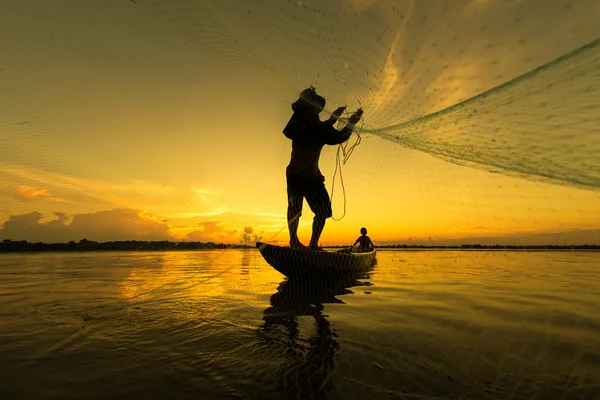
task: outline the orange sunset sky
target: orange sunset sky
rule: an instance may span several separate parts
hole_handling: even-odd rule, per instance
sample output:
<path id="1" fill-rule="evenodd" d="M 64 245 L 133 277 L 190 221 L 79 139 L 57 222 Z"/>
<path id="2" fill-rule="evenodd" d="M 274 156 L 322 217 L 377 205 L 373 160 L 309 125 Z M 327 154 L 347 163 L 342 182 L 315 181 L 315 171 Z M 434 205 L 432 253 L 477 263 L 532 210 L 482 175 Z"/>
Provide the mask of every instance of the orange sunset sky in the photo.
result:
<path id="1" fill-rule="evenodd" d="M 303 88 L 313 84 L 328 101 L 322 120 L 340 104 L 352 111 L 361 105 L 365 111 L 362 141 L 342 168 L 346 205 L 338 176 L 333 195 L 334 219 L 328 221 L 321 239 L 323 245 L 352 244 L 364 225 L 375 243 L 432 243 L 571 244 L 600 243 L 600 193 L 597 188 L 545 183 L 463 166 L 390 142 L 371 132 L 444 109 L 508 81 L 600 37 L 600 2 L 476 0 L 418 2 L 365 0 L 225 2 L 209 1 L 3 1 L 0 7 L 0 221 L 0 239 L 57 242 L 73 240 L 186 240 L 253 244 L 256 239 L 287 244 L 285 171 L 292 144 L 281 132 L 291 115 L 291 105 Z M 337 147 L 329 146 L 321 154 L 321 169 L 331 194 Z M 308 243 L 313 213 L 305 206 L 300 228 L 300 239 Z M 590 111 L 590 126 L 597 130 L 598 111 Z M 599 146 L 597 132 L 590 146 Z M 494 135 L 481 126 L 482 135 Z M 545 140 L 542 131 L 535 140 Z"/>

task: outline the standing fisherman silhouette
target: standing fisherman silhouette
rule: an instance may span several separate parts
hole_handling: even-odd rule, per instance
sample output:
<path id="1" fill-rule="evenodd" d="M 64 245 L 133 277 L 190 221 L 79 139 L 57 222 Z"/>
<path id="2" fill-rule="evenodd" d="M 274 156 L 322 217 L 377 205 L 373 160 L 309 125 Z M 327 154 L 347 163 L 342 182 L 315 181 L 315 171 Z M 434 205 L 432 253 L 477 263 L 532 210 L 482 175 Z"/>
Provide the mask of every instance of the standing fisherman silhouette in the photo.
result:
<path id="1" fill-rule="evenodd" d="M 337 145 L 343 143 L 349 139 L 354 129 L 355 124 L 361 119 L 362 110 L 358 110 L 349 118 L 348 122 L 341 131 L 334 128 L 334 124 L 347 107 L 338 107 L 327 121 L 321 121 L 318 114 L 324 109 L 326 102 L 325 98 L 317 94 L 314 88 L 310 87 L 301 92 L 299 99 L 292 104 L 293 114 L 283 131 L 286 137 L 292 140 L 292 150 L 290 162 L 286 170 L 288 201 L 288 210 L 287 215 L 290 238 L 290 248 L 305 248 L 297 236 L 298 225 L 302 210 L 304 197 L 315 215 L 313 220 L 312 235 L 310 240 L 309 249 L 319 249 L 318 242 L 327 218 L 332 216 L 331 202 L 324 183 L 325 178 L 321 173 L 318 166 L 321 150 L 324 145 Z"/>

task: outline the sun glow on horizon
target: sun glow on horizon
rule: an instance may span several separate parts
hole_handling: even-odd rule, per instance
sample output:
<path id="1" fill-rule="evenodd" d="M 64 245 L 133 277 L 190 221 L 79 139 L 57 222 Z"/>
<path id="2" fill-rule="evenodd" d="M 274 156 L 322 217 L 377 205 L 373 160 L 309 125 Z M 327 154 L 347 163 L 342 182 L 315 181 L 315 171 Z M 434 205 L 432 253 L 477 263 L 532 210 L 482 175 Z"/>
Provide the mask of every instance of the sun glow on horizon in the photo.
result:
<path id="1" fill-rule="evenodd" d="M 324 147 L 319 161 L 333 205 L 333 218 L 328 220 L 320 240 L 323 245 L 343 245 L 354 242 L 362 226 L 367 227 L 375 243 L 465 240 L 547 241 L 559 244 L 566 240 L 600 242 L 600 192 L 521 179 L 458 165 L 434 156 L 433 149 L 415 150 L 383 139 L 374 132 L 436 112 L 492 89 L 597 39 L 599 2 L 578 2 L 564 9 L 554 4 L 541 7 L 538 3 L 465 0 L 454 6 L 434 7 L 418 1 L 394 4 L 372 0 L 344 0 L 301 5 L 275 1 L 257 5 L 186 1 L 175 7 L 169 2 L 75 2 L 58 8 L 49 2 L 36 5 L 9 0 L 0 14 L 0 37 L 5 61 L 0 67 L 0 93 L 8 93 L 1 101 L 0 137 L 6 145 L 0 148 L 0 239 L 53 242 L 76 240 L 169 240 L 251 244 L 258 240 L 288 244 L 286 170 L 292 145 L 282 132 L 299 92 L 312 83 L 327 100 L 327 111 L 342 105 L 365 108 L 361 141 L 341 170 L 336 170 L 337 146 Z M 475 121 L 477 131 L 455 146 L 459 132 L 441 129 L 435 139 L 448 140 L 447 147 L 487 160 L 493 150 L 521 166 L 523 142 L 544 141 L 545 129 L 559 124 L 542 104 L 517 116 L 511 109 L 498 116 L 495 103 L 486 105 L 489 118 Z M 517 122 L 532 129 L 504 147 L 486 147 L 486 143 L 502 143 L 510 133 L 488 128 L 493 118 Z M 305 244 L 310 240 L 313 214 L 305 201 L 298 233 Z M 591 113 L 571 119 L 593 132 L 596 115 Z M 543 161 L 531 167 L 536 178 L 553 169 L 552 153 L 546 166 Z M 501 97 L 497 103 L 510 104 L 527 94 L 527 85 L 522 92 Z M 272 18 L 273 24 L 258 25 L 260 11 Z M 594 86 L 589 87 L 590 103 L 581 108 L 594 110 Z M 309 21 L 310 35 L 295 36 L 299 31 Z M 197 22 L 191 30 L 181 25 L 183 20 Z M 577 154 L 556 145 L 556 153 Z M 456 116 L 469 124 L 473 114 Z M 518 15 L 539 15 L 530 21 Z M 568 145 L 568 130 L 560 143 Z M 551 94 L 560 101 L 567 95 Z M 592 159 L 590 171 L 598 170 Z M 470 139 L 480 139 L 478 148 Z"/>

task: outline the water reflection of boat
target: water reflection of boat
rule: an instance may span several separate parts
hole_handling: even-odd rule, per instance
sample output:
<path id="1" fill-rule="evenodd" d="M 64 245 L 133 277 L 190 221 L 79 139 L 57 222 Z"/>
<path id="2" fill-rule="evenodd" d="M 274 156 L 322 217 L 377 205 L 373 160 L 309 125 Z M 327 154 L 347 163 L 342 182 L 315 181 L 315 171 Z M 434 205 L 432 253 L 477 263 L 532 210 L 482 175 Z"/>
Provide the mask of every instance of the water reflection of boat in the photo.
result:
<path id="1" fill-rule="evenodd" d="M 266 345 L 281 347 L 277 354 L 281 354 L 285 360 L 278 372 L 279 391 L 284 394 L 283 398 L 327 398 L 333 386 L 332 373 L 335 368 L 334 357 L 338 349 L 337 334 L 324 314 L 324 304 L 345 303 L 336 297 L 354 293 L 350 288 L 358 286 L 371 286 L 371 282 L 358 280 L 370 278 L 367 273 L 353 276 L 342 276 L 336 280 L 328 280 L 320 283 L 312 283 L 304 280 L 292 279 L 281 282 L 276 292 L 270 297 L 270 305 L 263 313 L 264 324 L 258 329 Z M 302 338 L 298 316 L 310 316 L 314 318 L 315 327 L 308 338 Z"/>

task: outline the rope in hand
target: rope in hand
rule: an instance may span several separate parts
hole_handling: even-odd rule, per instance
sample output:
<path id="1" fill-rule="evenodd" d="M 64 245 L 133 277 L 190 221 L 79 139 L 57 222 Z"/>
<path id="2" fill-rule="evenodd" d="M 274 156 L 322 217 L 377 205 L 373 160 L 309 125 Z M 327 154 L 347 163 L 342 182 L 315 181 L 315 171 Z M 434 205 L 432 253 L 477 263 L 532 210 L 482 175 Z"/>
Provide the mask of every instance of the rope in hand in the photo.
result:
<path id="1" fill-rule="evenodd" d="M 338 169 L 339 172 L 343 195 L 343 212 L 342 216 L 338 219 L 331 217 L 334 221 L 340 221 L 345 216 L 346 210 L 346 199 L 345 190 L 342 173 L 342 165 L 348 161 L 354 150 L 361 142 L 362 139 L 360 133 L 364 125 L 364 122 L 361 118 L 361 123 L 360 128 L 355 130 L 357 136 L 357 140 L 352 144 L 347 151 L 348 141 L 338 145 L 336 156 L 336 164 L 333 176 L 331 193 L 330 197 L 330 201 L 333 202 L 333 198 L 335 185 L 335 180 Z M 340 161 L 340 153 L 344 154 L 343 155 L 343 162 Z"/>

